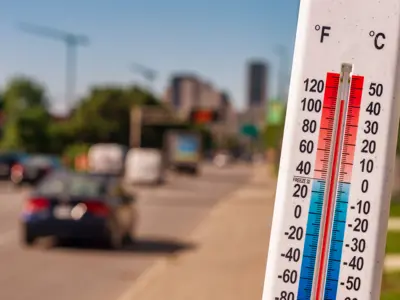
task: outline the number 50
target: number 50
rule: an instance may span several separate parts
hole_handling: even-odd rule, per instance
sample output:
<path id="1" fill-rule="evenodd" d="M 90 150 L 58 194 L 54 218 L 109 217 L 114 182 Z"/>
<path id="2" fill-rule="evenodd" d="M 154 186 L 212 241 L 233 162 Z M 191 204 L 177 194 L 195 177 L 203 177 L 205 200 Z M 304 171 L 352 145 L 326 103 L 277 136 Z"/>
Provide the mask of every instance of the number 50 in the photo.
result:
<path id="1" fill-rule="evenodd" d="M 381 97 L 383 93 L 383 86 L 382 84 L 372 83 L 371 82 L 369 89 L 369 94 L 370 96 L 374 96 Z"/>

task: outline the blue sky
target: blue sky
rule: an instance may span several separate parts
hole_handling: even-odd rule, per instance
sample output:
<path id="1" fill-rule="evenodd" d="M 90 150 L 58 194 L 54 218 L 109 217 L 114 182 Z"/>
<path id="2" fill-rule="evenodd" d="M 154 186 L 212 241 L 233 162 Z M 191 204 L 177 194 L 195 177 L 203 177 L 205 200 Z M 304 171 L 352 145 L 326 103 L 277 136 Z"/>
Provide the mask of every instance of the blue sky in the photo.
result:
<path id="1" fill-rule="evenodd" d="M 135 62 L 150 66 L 159 72 L 156 87 L 157 93 L 161 93 L 167 84 L 171 73 L 175 71 L 195 71 L 221 89 L 226 89 L 231 95 L 236 106 L 242 108 L 245 101 L 245 64 L 248 59 L 253 57 L 265 59 L 270 62 L 272 75 L 276 78 L 277 68 L 277 57 L 274 51 L 276 45 L 281 44 L 287 47 L 291 61 L 297 17 L 297 0 L 223 0 L 201 1 L 174 0 L 0 0 L 0 34 L 2 42 L 0 54 L 0 84 L 3 86 L 11 76 L 22 73 L 33 76 L 46 85 L 53 103 L 58 106 L 64 101 L 65 64 L 65 48 L 63 43 L 26 34 L 17 29 L 17 24 L 22 21 L 88 35 L 91 41 L 88 47 L 80 48 L 78 56 L 79 63 L 77 89 L 79 95 L 84 94 L 91 85 L 101 83 L 118 83 L 143 82 L 141 78 L 129 71 L 129 64 Z M 276 82 L 272 81 L 270 85 L 274 95 Z"/>

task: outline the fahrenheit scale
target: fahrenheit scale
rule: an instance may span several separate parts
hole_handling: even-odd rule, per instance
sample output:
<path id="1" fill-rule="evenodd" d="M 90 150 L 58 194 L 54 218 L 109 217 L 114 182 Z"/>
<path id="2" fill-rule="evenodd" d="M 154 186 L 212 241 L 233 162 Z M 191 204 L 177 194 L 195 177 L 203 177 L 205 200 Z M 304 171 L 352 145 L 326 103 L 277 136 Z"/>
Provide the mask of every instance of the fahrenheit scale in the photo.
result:
<path id="1" fill-rule="evenodd" d="M 400 0 L 302 0 L 300 9 L 281 160 L 263 296 L 263 300 L 379 300 L 381 282 L 397 135 L 399 106 L 395 96 L 400 95 L 399 82 L 399 52 Z"/>

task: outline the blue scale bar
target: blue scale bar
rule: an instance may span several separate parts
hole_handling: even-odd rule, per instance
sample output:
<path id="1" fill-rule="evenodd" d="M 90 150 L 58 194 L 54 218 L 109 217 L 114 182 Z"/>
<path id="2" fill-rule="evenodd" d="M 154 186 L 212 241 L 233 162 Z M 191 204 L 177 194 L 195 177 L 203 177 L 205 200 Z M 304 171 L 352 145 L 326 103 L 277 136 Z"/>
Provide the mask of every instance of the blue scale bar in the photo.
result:
<path id="1" fill-rule="evenodd" d="M 339 185 L 336 200 L 336 204 L 333 223 L 331 243 L 329 253 L 328 265 L 326 283 L 325 287 L 324 300 L 336 300 L 337 291 L 339 283 L 339 275 L 342 257 L 342 251 L 345 231 L 346 225 L 347 211 L 349 199 L 350 184 L 346 183 L 339 183 Z"/>
<path id="2" fill-rule="evenodd" d="M 300 273 L 300 279 L 297 300 L 309 300 L 311 297 L 316 259 L 320 231 L 321 219 L 323 208 L 324 195 L 326 184 L 324 180 L 315 180 L 312 185 L 312 190 L 310 202 L 310 207 L 308 217 L 302 262 Z"/>

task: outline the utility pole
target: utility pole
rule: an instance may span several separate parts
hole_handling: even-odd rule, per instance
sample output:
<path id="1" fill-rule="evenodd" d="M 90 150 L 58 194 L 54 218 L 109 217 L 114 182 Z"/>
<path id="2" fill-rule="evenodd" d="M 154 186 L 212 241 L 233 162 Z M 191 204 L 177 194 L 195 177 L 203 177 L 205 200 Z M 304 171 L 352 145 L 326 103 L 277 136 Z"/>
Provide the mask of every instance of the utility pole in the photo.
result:
<path id="1" fill-rule="evenodd" d="M 149 91 L 153 93 L 155 92 L 154 87 L 154 81 L 156 80 L 157 76 L 157 71 L 141 64 L 133 63 L 131 68 L 132 72 L 137 73 L 138 73 L 147 81 L 149 86 L 148 87 Z"/>
<path id="2" fill-rule="evenodd" d="M 77 46 L 86 46 L 89 42 L 89 38 L 86 36 L 63 31 L 57 29 L 24 23 L 20 23 L 18 27 L 21 30 L 27 33 L 51 39 L 56 40 L 62 41 L 66 46 L 66 54 L 65 95 L 65 101 L 68 109 L 73 109 L 73 99 L 75 95 L 76 82 L 77 78 Z"/>

